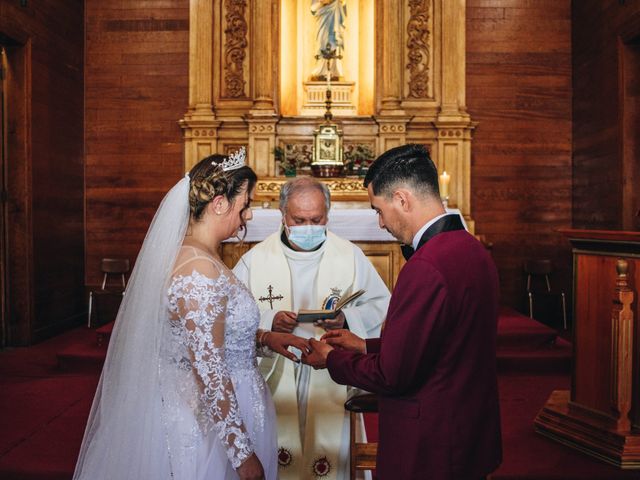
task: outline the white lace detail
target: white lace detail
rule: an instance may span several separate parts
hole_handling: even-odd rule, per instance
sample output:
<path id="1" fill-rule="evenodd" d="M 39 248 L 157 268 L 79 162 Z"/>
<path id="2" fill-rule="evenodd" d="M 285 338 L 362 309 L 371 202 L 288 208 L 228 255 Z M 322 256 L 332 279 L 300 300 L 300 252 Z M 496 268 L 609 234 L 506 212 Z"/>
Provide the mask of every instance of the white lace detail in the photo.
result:
<path id="1" fill-rule="evenodd" d="M 256 355 L 256 333 L 259 322 L 259 311 L 252 296 L 227 268 L 207 258 L 206 265 L 209 269 L 193 268 L 192 262 L 186 262 L 191 269 L 190 275 L 175 274 L 168 289 L 169 309 L 171 316 L 171 339 L 165 347 L 175 374 L 180 371 L 187 375 L 194 371 L 200 394 L 194 405 L 200 427 L 206 432 L 213 426 L 234 468 L 240 466 L 253 452 L 251 438 L 256 431 L 264 429 L 265 408 L 262 400 L 265 387 L 264 382 L 257 368 Z M 251 382 L 251 404 L 254 408 L 252 412 L 241 412 L 235 394 L 234 385 L 238 386 L 242 382 Z M 252 436 L 248 435 L 241 414 L 254 416 Z M 208 270 L 206 275 L 197 270 Z M 192 260 L 203 259 L 197 256 Z"/>

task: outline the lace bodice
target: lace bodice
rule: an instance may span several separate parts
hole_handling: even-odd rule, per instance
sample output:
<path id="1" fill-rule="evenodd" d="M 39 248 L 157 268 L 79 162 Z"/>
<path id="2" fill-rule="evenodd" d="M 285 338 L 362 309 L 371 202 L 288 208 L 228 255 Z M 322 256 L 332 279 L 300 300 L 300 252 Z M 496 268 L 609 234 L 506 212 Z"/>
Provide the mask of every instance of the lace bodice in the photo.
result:
<path id="1" fill-rule="evenodd" d="M 200 423 L 205 429 L 212 426 L 220 439 L 234 468 L 238 467 L 253 451 L 251 439 L 241 418 L 232 380 L 241 379 L 249 375 L 258 375 L 256 359 L 256 333 L 259 322 L 259 310 L 251 294 L 222 263 L 200 250 L 184 246 L 180 251 L 168 293 L 170 319 L 174 361 L 182 370 L 193 370 L 200 393 L 197 409 Z"/>

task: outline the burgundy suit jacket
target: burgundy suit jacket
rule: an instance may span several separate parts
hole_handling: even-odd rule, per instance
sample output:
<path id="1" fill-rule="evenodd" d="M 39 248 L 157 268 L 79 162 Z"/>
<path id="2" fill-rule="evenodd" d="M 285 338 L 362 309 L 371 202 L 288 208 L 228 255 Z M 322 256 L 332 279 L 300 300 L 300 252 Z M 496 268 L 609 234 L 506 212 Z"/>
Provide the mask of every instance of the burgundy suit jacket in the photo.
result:
<path id="1" fill-rule="evenodd" d="M 496 369 L 496 343 L 499 287 L 496 267 L 484 247 L 448 215 L 426 230 L 419 247 L 400 272 L 390 303 L 382 338 L 367 340 L 367 354 L 335 349 L 327 356 L 327 369 L 336 383 L 356 386 L 379 395 L 379 444 L 376 472 L 381 480 L 401 480 L 479 479 L 496 469 L 502 458 L 500 423 Z"/>

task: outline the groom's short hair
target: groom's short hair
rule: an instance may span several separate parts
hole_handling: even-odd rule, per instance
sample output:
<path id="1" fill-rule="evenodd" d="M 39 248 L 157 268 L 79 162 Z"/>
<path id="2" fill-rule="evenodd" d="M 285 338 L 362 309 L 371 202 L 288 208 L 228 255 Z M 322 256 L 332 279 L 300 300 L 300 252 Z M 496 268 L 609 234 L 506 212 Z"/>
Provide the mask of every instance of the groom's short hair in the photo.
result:
<path id="1" fill-rule="evenodd" d="M 365 188 L 371 185 L 374 195 L 378 196 L 382 195 L 387 196 L 392 195 L 394 189 L 401 185 L 405 185 L 419 194 L 439 198 L 438 172 L 425 147 L 417 144 L 408 144 L 390 149 L 379 156 L 370 166 L 364 181 Z"/>

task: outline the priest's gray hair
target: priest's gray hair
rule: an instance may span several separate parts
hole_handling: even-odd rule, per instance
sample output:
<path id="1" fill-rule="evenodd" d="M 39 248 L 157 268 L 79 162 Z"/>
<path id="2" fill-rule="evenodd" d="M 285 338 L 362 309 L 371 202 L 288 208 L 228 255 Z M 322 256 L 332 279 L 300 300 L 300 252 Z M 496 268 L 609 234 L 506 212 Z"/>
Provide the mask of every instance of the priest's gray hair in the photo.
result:
<path id="1" fill-rule="evenodd" d="M 304 176 L 302 177 L 298 177 L 289 181 L 282 186 L 279 198 L 279 207 L 282 212 L 285 213 L 289 199 L 294 195 L 309 190 L 316 190 L 322 193 L 324 197 L 327 214 L 330 209 L 330 192 L 327 186 L 321 182 L 311 177 Z"/>

